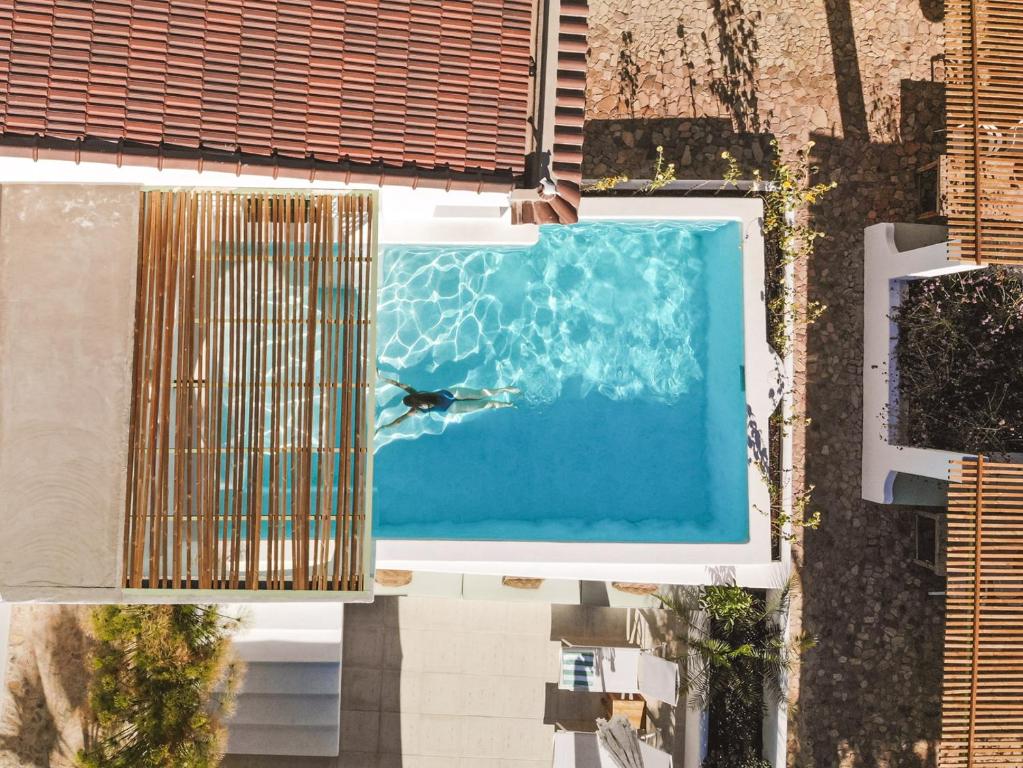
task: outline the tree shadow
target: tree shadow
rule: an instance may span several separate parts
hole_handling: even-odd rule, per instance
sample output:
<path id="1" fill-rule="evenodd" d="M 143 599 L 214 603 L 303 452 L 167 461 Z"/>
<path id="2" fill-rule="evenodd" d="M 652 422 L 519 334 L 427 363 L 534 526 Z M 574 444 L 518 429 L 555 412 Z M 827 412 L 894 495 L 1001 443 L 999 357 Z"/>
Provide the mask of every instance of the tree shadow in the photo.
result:
<path id="1" fill-rule="evenodd" d="M 93 643 L 82 626 L 82 609 L 71 606 L 48 606 L 44 609 L 50 614 L 48 624 L 32 641 L 30 658 L 22 661 L 22 678 L 11 685 L 11 711 L 4 717 L 13 728 L 0 738 L 0 748 L 39 765 L 50 766 L 53 756 L 59 754 L 70 761 L 77 747 L 66 742 L 76 722 L 80 724 L 82 744 L 88 745 L 93 734 L 85 713 L 88 695 L 88 659 Z"/>
<path id="2" fill-rule="evenodd" d="M 17 757 L 20 763 L 47 768 L 51 765 L 51 757 L 60 742 L 59 730 L 46 698 L 37 660 L 33 657 L 31 665 L 17 682 L 9 681 L 10 698 L 8 702 L 9 710 L 4 713 L 4 732 L 0 737 L 0 751 Z"/>
<path id="3" fill-rule="evenodd" d="M 47 648 L 51 656 L 51 668 L 56 674 L 56 678 L 69 704 L 77 709 L 83 707 L 87 701 L 89 676 L 82 671 L 88 667 L 90 655 L 94 647 L 94 641 L 87 633 L 82 624 L 82 616 L 74 607 L 63 605 L 57 608 L 51 622 Z"/>
<path id="4" fill-rule="evenodd" d="M 731 113 L 735 129 L 739 132 L 759 132 L 762 128 L 759 114 L 756 75 L 759 47 L 756 36 L 756 24 L 760 19 L 760 11 L 748 13 L 744 10 L 741 0 L 711 0 L 711 8 L 718 32 L 717 45 L 722 67 L 721 74 L 712 78 L 709 89 Z M 705 33 L 702 37 L 705 46 L 710 50 L 710 44 Z"/>
<path id="5" fill-rule="evenodd" d="M 95 641 L 87 632 L 82 622 L 84 618 L 79 608 L 63 605 L 58 607 L 51 623 L 47 647 L 50 660 L 50 668 L 68 704 L 75 712 L 80 713 L 82 742 L 86 748 L 90 745 L 95 734 L 95 728 L 88 714 L 88 694 L 90 657 L 95 647 Z"/>
<path id="6" fill-rule="evenodd" d="M 636 98 L 638 94 L 640 66 L 633 51 L 634 41 L 632 32 L 624 29 L 621 34 L 622 46 L 619 51 L 616 70 L 619 93 L 619 97 L 625 104 L 630 115 L 634 115 Z"/>
<path id="7" fill-rule="evenodd" d="M 690 109 L 693 115 L 697 114 L 696 91 L 697 82 L 696 75 L 696 66 L 689 48 L 687 32 L 683 21 L 683 17 L 679 15 L 676 28 L 676 35 L 680 43 L 680 53 L 686 72 L 686 80 L 689 90 Z"/>
<path id="8" fill-rule="evenodd" d="M 945 15 L 944 0 L 920 0 L 920 7 L 923 14 L 926 19 L 931 22 L 938 22 L 943 21 Z"/>
<path id="9" fill-rule="evenodd" d="M 793 767 L 841 764 L 857 768 L 885 764 L 932 768 L 940 735 L 943 601 L 927 593 L 942 589 L 942 580 L 913 563 L 912 518 L 896 507 L 873 504 L 860 499 L 862 415 L 863 269 L 864 227 L 877 222 L 916 220 L 921 211 L 916 186 L 918 170 L 941 154 L 944 103 L 941 83 L 902 81 L 898 108 L 884 118 L 898 127 L 890 141 L 872 141 L 858 112 L 863 100 L 848 92 L 859 80 L 847 62 L 835 70 L 844 73 L 843 136 L 815 134 L 811 163 L 819 169 L 811 182 L 837 180 L 838 188 L 810 211 L 810 227 L 824 232 L 807 267 L 807 298 L 829 307 L 821 321 L 806 330 L 806 402 L 805 483 L 815 486 L 814 505 L 824 512 L 820 530 L 806 533 L 797 563 L 802 585 L 802 628 L 820 638 L 817 648 L 803 659 L 797 705 L 792 723 Z M 872 694 L 882 679 L 895 685 L 891 692 Z M 842 14 L 839 0 L 827 0 L 830 9 Z M 848 53 L 849 48 L 838 39 L 833 46 Z"/>

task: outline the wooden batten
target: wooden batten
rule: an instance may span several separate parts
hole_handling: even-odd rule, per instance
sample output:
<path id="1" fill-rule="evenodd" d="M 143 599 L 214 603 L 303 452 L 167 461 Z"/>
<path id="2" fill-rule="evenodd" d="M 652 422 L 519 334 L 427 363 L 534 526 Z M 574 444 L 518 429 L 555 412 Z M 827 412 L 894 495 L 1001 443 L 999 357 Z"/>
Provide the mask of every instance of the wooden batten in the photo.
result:
<path id="1" fill-rule="evenodd" d="M 375 250 L 375 198 L 369 193 L 228 192 L 175 190 L 142 192 L 134 370 L 124 542 L 124 585 L 137 588 L 354 591 L 364 589 L 368 466 L 372 437 L 367 427 L 371 401 Z"/>
<path id="2" fill-rule="evenodd" d="M 948 218 L 951 255 L 958 259 L 990 264 L 1023 264 L 1023 35 L 1023 4 L 1012 0 L 950 0 L 945 5 L 947 137 L 947 154 L 943 185 L 943 206 Z"/>
<path id="3" fill-rule="evenodd" d="M 952 464 L 949 494 L 947 583 L 942 732 L 939 760 L 940 768 L 1019 767 L 1023 754 L 1023 464 L 998 463 L 980 457 Z"/>

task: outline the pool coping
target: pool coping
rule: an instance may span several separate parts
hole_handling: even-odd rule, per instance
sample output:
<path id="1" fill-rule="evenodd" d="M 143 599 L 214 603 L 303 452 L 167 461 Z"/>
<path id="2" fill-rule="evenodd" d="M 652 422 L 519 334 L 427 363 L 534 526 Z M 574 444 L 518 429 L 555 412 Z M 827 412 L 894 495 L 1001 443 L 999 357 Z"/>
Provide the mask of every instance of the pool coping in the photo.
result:
<path id="1" fill-rule="evenodd" d="M 781 561 L 771 560 L 770 496 L 767 482 L 756 460 L 755 447 L 766 444 L 767 424 L 785 389 L 785 366 L 768 344 L 765 299 L 765 276 L 762 203 L 758 198 L 674 197 L 584 197 L 580 207 L 580 220 L 622 219 L 729 220 L 741 223 L 743 242 L 744 357 L 748 414 L 748 438 L 749 540 L 742 543 L 650 543 L 445 540 L 376 538 L 376 568 L 471 574 L 500 574 L 532 577 L 606 580 L 682 584 L 734 583 L 752 587 L 777 588 L 784 584 L 788 576 L 788 547 L 784 547 Z"/>

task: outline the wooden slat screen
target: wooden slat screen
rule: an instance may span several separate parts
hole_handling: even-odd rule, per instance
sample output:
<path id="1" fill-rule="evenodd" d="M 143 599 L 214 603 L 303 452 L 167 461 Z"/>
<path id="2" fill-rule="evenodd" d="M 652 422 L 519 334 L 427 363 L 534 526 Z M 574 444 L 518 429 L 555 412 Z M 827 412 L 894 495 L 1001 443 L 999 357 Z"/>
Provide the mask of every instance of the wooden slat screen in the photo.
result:
<path id="1" fill-rule="evenodd" d="M 945 3 L 946 77 L 948 148 L 944 176 L 944 209 L 948 217 L 952 256 L 981 263 L 1023 264 L 1023 32 L 1023 3 L 1018 0 L 949 0 Z"/>
<path id="2" fill-rule="evenodd" d="M 952 464 L 949 493 L 947 583 L 942 740 L 938 763 L 943 768 L 994 766 L 1018 768 L 1023 762 L 1023 464 L 996 463 L 981 457 Z"/>
<path id="3" fill-rule="evenodd" d="M 195 191 L 145 191 L 141 201 L 134 374 L 124 545 L 123 584 L 137 588 L 361 590 L 365 579 L 371 435 L 367 419 L 375 363 L 372 325 L 375 309 L 375 198 L 369 193 L 320 194 Z"/>

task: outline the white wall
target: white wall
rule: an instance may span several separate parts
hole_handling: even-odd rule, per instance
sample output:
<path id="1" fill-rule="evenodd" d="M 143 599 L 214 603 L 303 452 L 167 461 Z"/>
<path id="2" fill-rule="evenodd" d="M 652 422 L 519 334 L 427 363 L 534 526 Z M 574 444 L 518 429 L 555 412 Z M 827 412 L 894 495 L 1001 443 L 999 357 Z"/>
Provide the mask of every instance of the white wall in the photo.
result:
<path id="1" fill-rule="evenodd" d="M 864 283 L 864 327 L 862 493 L 864 499 L 880 503 L 893 503 L 893 483 L 898 472 L 943 480 L 948 478 L 949 461 L 962 458 L 963 454 L 897 445 L 893 440 L 898 398 L 898 374 L 896 364 L 897 325 L 892 320 L 893 312 L 900 305 L 903 281 L 977 269 L 976 265 L 950 260 L 945 242 L 899 251 L 896 240 L 919 241 L 925 233 L 918 224 L 904 231 L 899 229 L 902 225 L 886 223 L 868 227 L 865 231 Z"/>

